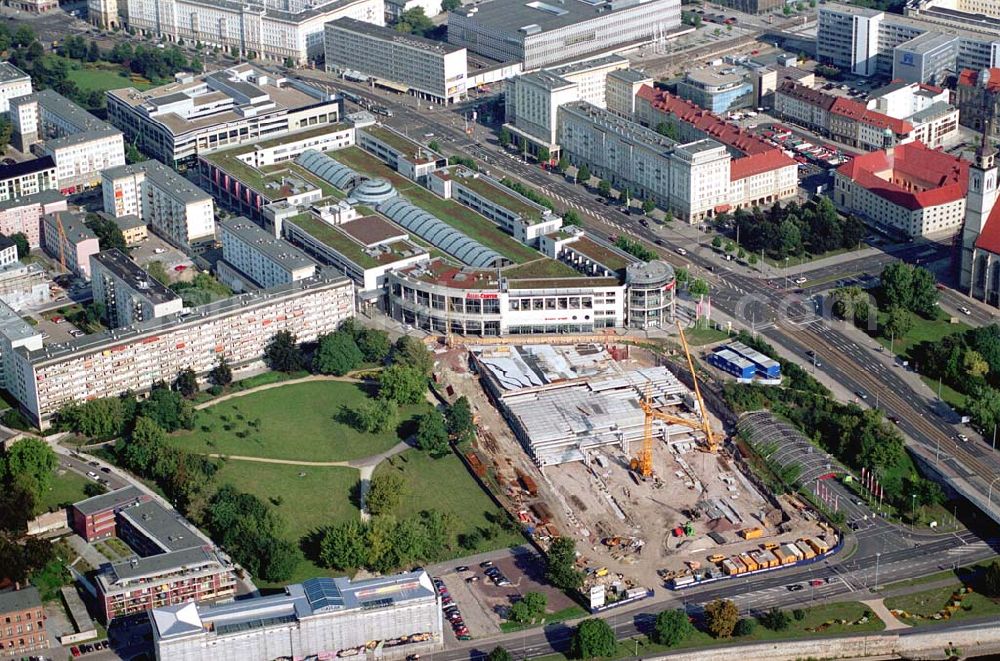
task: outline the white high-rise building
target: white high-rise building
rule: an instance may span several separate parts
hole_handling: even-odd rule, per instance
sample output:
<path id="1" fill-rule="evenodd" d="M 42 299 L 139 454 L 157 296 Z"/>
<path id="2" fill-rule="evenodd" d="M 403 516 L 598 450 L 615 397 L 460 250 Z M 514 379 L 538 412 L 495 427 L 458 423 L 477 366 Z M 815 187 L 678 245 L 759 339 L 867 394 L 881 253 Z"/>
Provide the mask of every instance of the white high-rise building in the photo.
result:
<path id="1" fill-rule="evenodd" d="M 256 287 L 268 288 L 310 277 L 316 272 L 316 263 L 300 250 L 284 239 L 277 238 L 246 218 L 238 217 L 220 221 L 223 261 L 217 262 L 220 278 L 235 290 L 240 291 Z"/>
<path id="2" fill-rule="evenodd" d="M 26 96 L 32 93 L 32 85 L 30 76 L 13 65 L 7 62 L 0 62 L 0 113 L 8 112 L 10 99 Z"/>
<path id="3" fill-rule="evenodd" d="M 156 161 L 149 160 L 138 164 L 124 165 L 106 170 L 102 174 L 102 191 L 105 211 L 117 218 L 129 215 L 137 216 L 162 236 L 180 247 L 187 247 L 200 242 L 213 240 L 215 232 L 214 211 L 214 201 L 210 195 L 171 169 Z"/>
<path id="4" fill-rule="evenodd" d="M 183 307 L 183 301 L 179 296 L 154 278 L 118 249 L 111 249 L 90 256 L 91 286 L 94 302 L 104 307 L 109 327 L 118 328 L 180 312 Z"/>
<path id="5" fill-rule="evenodd" d="M 997 203 L 1000 189 L 996 159 L 996 150 L 990 145 L 989 140 L 984 138 L 969 169 L 968 187 L 963 236 L 960 288 L 971 296 L 982 299 L 997 305 L 1000 294 L 1000 229 L 1000 207 Z"/>
<path id="6" fill-rule="evenodd" d="M 384 0 L 334 0 L 313 2 L 306 0 L 254 0 L 246 3 L 235 0 L 127 0 L 127 25 L 140 33 L 166 38 L 171 41 L 199 42 L 210 47 L 217 47 L 278 61 L 289 59 L 297 65 L 319 60 L 323 55 L 323 40 L 324 24 L 343 16 L 378 25 L 385 25 Z"/>

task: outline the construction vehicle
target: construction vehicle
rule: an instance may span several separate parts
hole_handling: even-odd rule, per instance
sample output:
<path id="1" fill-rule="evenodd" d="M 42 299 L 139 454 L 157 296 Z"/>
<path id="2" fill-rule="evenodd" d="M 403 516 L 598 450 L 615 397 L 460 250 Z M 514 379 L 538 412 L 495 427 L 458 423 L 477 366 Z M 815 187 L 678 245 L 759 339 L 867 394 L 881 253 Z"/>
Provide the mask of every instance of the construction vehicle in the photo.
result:
<path id="1" fill-rule="evenodd" d="M 677 424 L 701 431 L 705 434 L 705 451 L 711 453 L 717 453 L 717 443 L 715 434 L 712 429 L 701 394 L 696 373 L 688 344 L 679 320 L 676 324 L 693 382 L 695 395 L 698 406 L 698 420 L 693 420 L 679 416 L 661 412 L 653 409 L 651 399 L 648 392 L 640 401 L 640 405 L 645 415 L 643 443 L 639 453 L 630 463 L 632 470 L 636 472 L 644 479 L 651 477 L 653 473 L 653 442 L 652 427 L 654 418 L 673 424 Z"/>

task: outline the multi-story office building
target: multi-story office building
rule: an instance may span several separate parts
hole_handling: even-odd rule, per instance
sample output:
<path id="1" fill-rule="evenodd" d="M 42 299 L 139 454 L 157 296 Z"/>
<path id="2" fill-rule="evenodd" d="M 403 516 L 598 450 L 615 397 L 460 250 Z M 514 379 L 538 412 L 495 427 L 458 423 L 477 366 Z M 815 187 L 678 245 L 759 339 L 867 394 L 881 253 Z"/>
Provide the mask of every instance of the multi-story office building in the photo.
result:
<path id="1" fill-rule="evenodd" d="M 89 542 L 115 536 L 117 531 L 117 514 L 122 509 L 150 501 L 153 497 L 131 485 L 74 503 L 70 511 L 70 520 L 73 531 Z"/>
<path id="2" fill-rule="evenodd" d="M 732 158 L 729 165 L 729 190 L 727 202 L 710 211 L 709 215 L 734 209 L 770 205 L 777 201 L 795 196 L 798 190 L 798 164 L 777 148 L 773 147 L 754 135 L 691 103 L 665 92 L 645 86 L 638 91 L 635 119 L 644 126 L 658 128 L 661 124 L 674 132 L 681 143 L 695 142 L 706 138 L 724 144 Z M 692 191 L 692 199 L 697 198 L 697 192 Z"/>
<path id="3" fill-rule="evenodd" d="M 32 83 L 29 75 L 8 62 L 0 62 L 0 113 L 8 112 L 10 99 L 26 96 L 32 93 Z"/>
<path id="4" fill-rule="evenodd" d="M 295 132 L 338 123 L 340 114 L 339 104 L 333 95 L 303 82 L 274 75 L 247 64 L 197 76 L 179 75 L 174 83 L 142 92 L 132 87 L 107 91 L 108 119 L 145 153 L 171 167 L 181 164 L 193 164 L 198 154 L 238 145 L 263 141 Z"/>
<path id="5" fill-rule="evenodd" d="M 327 71 L 356 71 L 423 99 L 445 104 L 456 102 L 464 98 L 466 92 L 467 54 L 465 48 L 427 39 L 414 35 L 401 33 L 394 29 L 349 18 L 342 18 L 325 25 L 325 66 Z"/>
<path id="6" fill-rule="evenodd" d="M 50 643 L 45 626 L 46 615 L 37 589 L 31 585 L 18 589 L 0 593 L 0 656 L 24 657 L 35 652 L 49 649 Z"/>
<path id="7" fill-rule="evenodd" d="M 52 157 L 56 165 L 56 177 L 60 190 L 72 192 L 99 184 L 101 170 L 125 164 L 125 150 L 121 132 L 52 90 L 48 89 L 10 100 L 10 112 L 14 133 L 12 140 L 19 150 L 26 152 L 31 149 Z"/>
<path id="8" fill-rule="evenodd" d="M 56 163 L 52 156 L 47 155 L 34 159 L 15 163 L 8 165 L 0 165 L 0 201 L 18 201 L 43 191 L 58 190 L 58 185 Z"/>
<path id="9" fill-rule="evenodd" d="M 501 62 L 520 61 L 526 71 L 610 52 L 623 46 L 657 38 L 680 26 L 680 0 L 639 0 L 632 2 L 613 2 L 606 0 L 591 2 L 522 2 L 518 0 L 493 0 L 457 9 L 448 15 L 448 42 Z"/>
<path id="10" fill-rule="evenodd" d="M 712 112 L 721 114 L 736 109 L 756 106 L 753 84 L 747 80 L 741 68 L 730 66 L 689 70 L 677 85 L 677 96 L 693 102 L 699 106 Z"/>
<path id="11" fill-rule="evenodd" d="M 817 59 L 859 76 L 877 76 L 897 78 L 910 82 L 942 83 L 944 72 L 956 72 L 964 68 L 979 70 L 983 68 L 1000 66 L 1000 39 L 996 30 L 977 31 L 972 29 L 941 26 L 912 17 L 907 17 L 862 7 L 828 3 L 819 8 L 817 35 Z"/>
<path id="12" fill-rule="evenodd" d="M 160 162 L 150 161 L 107 169 L 102 174 L 102 192 L 105 212 L 117 217 L 132 215 L 137 216 L 157 233 L 172 243 L 184 248 L 206 241 L 213 241 L 215 233 L 214 202 L 210 195 Z"/>
<path id="13" fill-rule="evenodd" d="M 1000 33 L 1000 2 L 996 0 L 909 0 L 904 7 L 905 15 L 912 18 L 918 18 L 922 21 L 984 32 Z"/>
<path id="14" fill-rule="evenodd" d="M 37 351 L 15 350 L 16 382 L 10 386 L 24 413 L 36 425 L 47 427 L 51 416 L 67 403 L 77 403 L 100 397 L 117 396 L 125 392 L 144 393 L 161 380 L 171 381 L 183 369 L 190 368 L 200 375 L 206 375 L 224 356 L 238 373 L 260 367 L 265 346 L 276 332 L 289 330 L 303 342 L 314 341 L 319 335 L 335 331 L 343 321 L 354 314 L 354 288 L 349 278 L 323 271 L 313 277 L 255 294 L 248 293 L 195 308 L 190 311 L 81 338 Z"/>
<path id="15" fill-rule="evenodd" d="M 833 201 L 843 212 L 855 214 L 882 229 L 911 237 L 925 236 L 961 227 L 965 217 L 969 167 L 968 161 L 931 149 L 918 142 L 912 142 L 883 150 L 860 155 L 837 169 L 834 178 Z"/>
<path id="16" fill-rule="evenodd" d="M 43 338 L 40 331 L 20 317 L 7 303 L 0 302 L 0 386 L 5 387 L 10 373 L 12 362 L 11 358 L 13 350 L 19 347 L 24 347 L 28 350 L 36 350 L 42 347 Z"/>
<path id="17" fill-rule="evenodd" d="M 627 188 L 638 198 L 649 198 L 681 219 L 693 223 L 713 214 L 718 207 L 729 204 L 730 164 L 731 158 L 725 146 L 714 140 L 706 139 L 680 144 L 647 128 L 585 103 L 579 102 L 561 106 L 559 113 L 559 141 L 568 160 L 576 166 L 587 165 L 595 176 L 608 180 L 619 189 Z"/>
<path id="18" fill-rule="evenodd" d="M 516 142 L 524 142 L 531 153 L 537 153 L 539 148 L 547 149 L 553 158 L 558 158 L 559 148 L 557 141 L 557 111 L 561 105 L 578 101 L 585 101 L 600 108 L 605 108 L 608 103 L 608 77 L 614 73 L 630 71 L 628 60 L 617 55 L 604 57 L 521 75 L 510 79 L 505 97 L 505 126 L 513 135 Z M 624 89 L 619 85 L 618 92 L 623 93 Z"/>
<path id="19" fill-rule="evenodd" d="M 275 237 L 244 217 L 234 217 L 220 222 L 223 261 L 218 262 L 217 269 L 222 280 L 236 291 L 258 288 L 270 288 L 314 276 L 317 264 L 300 250 L 283 239 Z"/>
<path id="20" fill-rule="evenodd" d="M 428 574 L 423 570 L 354 581 L 347 578 L 314 578 L 286 587 L 283 593 L 244 599 L 227 604 L 207 605 L 186 604 L 154 609 L 150 614 L 156 658 L 160 661 L 188 661 L 209 656 L 218 661 L 255 661 L 280 657 L 297 658 L 332 658 L 363 655 L 373 642 L 380 651 L 379 656 L 389 661 L 400 660 L 420 652 L 427 653 L 443 647 L 441 606 L 436 590 Z"/>
<path id="21" fill-rule="evenodd" d="M 217 47 L 280 62 L 289 60 L 297 66 L 323 58 L 323 25 L 330 21 L 346 17 L 384 26 L 385 13 L 384 0 L 255 0 L 251 3 L 226 0 L 127 0 L 127 26 L 143 34 L 164 37 L 170 41 L 200 42 L 210 47 Z"/>
<path id="22" fill-rule="evenodd" d="M 919 141 L 931 148 L 949 147 L 959 139 L 959 110 L 950 104 L 950 90 L 923 83 L 907 83 L 903 81 L 897 81 L 887 86 L 874 91 L 869 96 L 868 107 L 891 117 L 907 121 L 914 126 L 912 135 L 914 140 Z"/>
<path id="23" fill-rule="evenodd" d="M 91 288 L 94 302 L 104 307 L 109 328 L 118 328 L 180 312 L 184 304 L 179 296 L 154 278 L 126 255 L 117 248 L 100 252 L 90 257 L 91 279 Z"/>
<path id="24" fill-rule="evenodd" d="M 18 254 L 17 245 L 12 239 L 5 235 L 0 235 L 0 270 L 15 263 L 18 261 Z"/>
<path id="25" fill-rule="evenodd" d="M 116 512 L 116 535 L 137 554 L 100 567 L 94 581 L 104 622 L 158 608 L 186 602 L 231 600 L 236 594 L 235 568 L 231 560 L 176 512 L 153 500 L 146 500 L 118 508 Z"/>
<path id="26" fill-rule="evenodd" d="M 1000 67 L 978 71 L 965 69 L 959 75 L 955 92 L 956 105 L 958 106 L 960 123 L 979 132 L 985 132 L 993 138 L 1000 138 Z"/>
<path id="27" fill-rule="evenodd" d="M 43 216 L 41 245 L 46 252 L 61 263 L 67 268 L 85 279 L 90 279 L 90 257 L 100 251 L 98 237 L 85 225 L 85 214 L 81 212 L 67 212 L 57 211 Z"/>
<path id="28" fill-rule="evenodd" d="M 781 10 L 786 4 L 781 0 L 721 0 L 720 5 L 732 8 L 747 13 L 758 14 L 762 14 L 777 10 Z"/>
<path id="29" fill-rule="evenodd" d="M 652 86 L 654 80 L 647 74 L 639 70 L 623 69 L 609 73 L 606 79 L 606 109 L 615 114 L 627 118 L 633 118 L 635 111 L 635 100 L 640 89 L 645 85 Z"/>
<path id="30" fill-rule="evenodd" d="M 28 240 L 30 246 L 35 247 L 40 246 L 41 232 L 41 219 L 45 214 L 67 210 L 66 198 L 58 192 L 51 189 L 28 195 L 13 197 L 0 202 L 0 234 L 8 236 L 17 233 L 22 233 Z"/>

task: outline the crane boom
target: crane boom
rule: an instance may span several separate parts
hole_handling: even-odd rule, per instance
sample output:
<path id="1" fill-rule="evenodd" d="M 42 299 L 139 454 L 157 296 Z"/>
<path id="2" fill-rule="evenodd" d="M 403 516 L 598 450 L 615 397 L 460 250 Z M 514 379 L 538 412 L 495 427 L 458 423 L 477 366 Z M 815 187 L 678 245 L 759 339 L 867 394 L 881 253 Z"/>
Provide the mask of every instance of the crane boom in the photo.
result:
<path id="1" fill-rule="evenodd" d="M 682 327 L 680 321 L 675 321 L 679 334 L 692 378 L 696 398 L 699 408 L 699 414 L 706 439 L 706 448 L 708 452 L 713 453 L 717 452 L 717 442 L 711 427 L 708 416 L 701 393 L 696 372 L 686 338 Z"/>

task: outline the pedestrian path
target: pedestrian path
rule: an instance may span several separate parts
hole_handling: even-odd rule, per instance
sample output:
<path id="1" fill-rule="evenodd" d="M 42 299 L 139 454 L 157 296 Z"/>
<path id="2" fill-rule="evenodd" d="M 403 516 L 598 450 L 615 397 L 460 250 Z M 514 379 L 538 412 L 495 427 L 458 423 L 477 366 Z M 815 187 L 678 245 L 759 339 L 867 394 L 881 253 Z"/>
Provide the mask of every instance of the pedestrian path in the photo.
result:
<path id="1" fill-rule="evenodd" d="M 885 631 L 897 630 L 911 628 L 911 626 L 902 622 L 894 616 L 884 604 L 882 599 L 873 599 L 871 600 L 865 600 L 861 602 L 871 609 L 885 624 Z"/>
<path id="2" fill-rule="evenodd" d="M 360 470 L 370 467 L 374 468 L 382 461 L 404 451 L 411 446 L 405 441 L 401 441 L 385 452 L 354 460 L 322 462 L 259 457 L 240 455 L 230 455 L 218 453 L 212 453 L 205 455 L 211 458 L 221 458 L 229 460 L 248 461 L 262 463 L 316 467 L 346 467 L 355 468 Z"/>
<path id="3" fill-rule="evenodd" d="M 353 377 L 346 376 L 342 377 L 329 375 L 312 375 L 304 377 L 266 384 L 252 388 L 231 393 L 194 406 L 195 410 L 202 410 L 235 398 L 241 397 L 263 391 L 286 386 L 315 381 L 339 381 L 353 383 L 359 383 L 363 381 Z"/>

